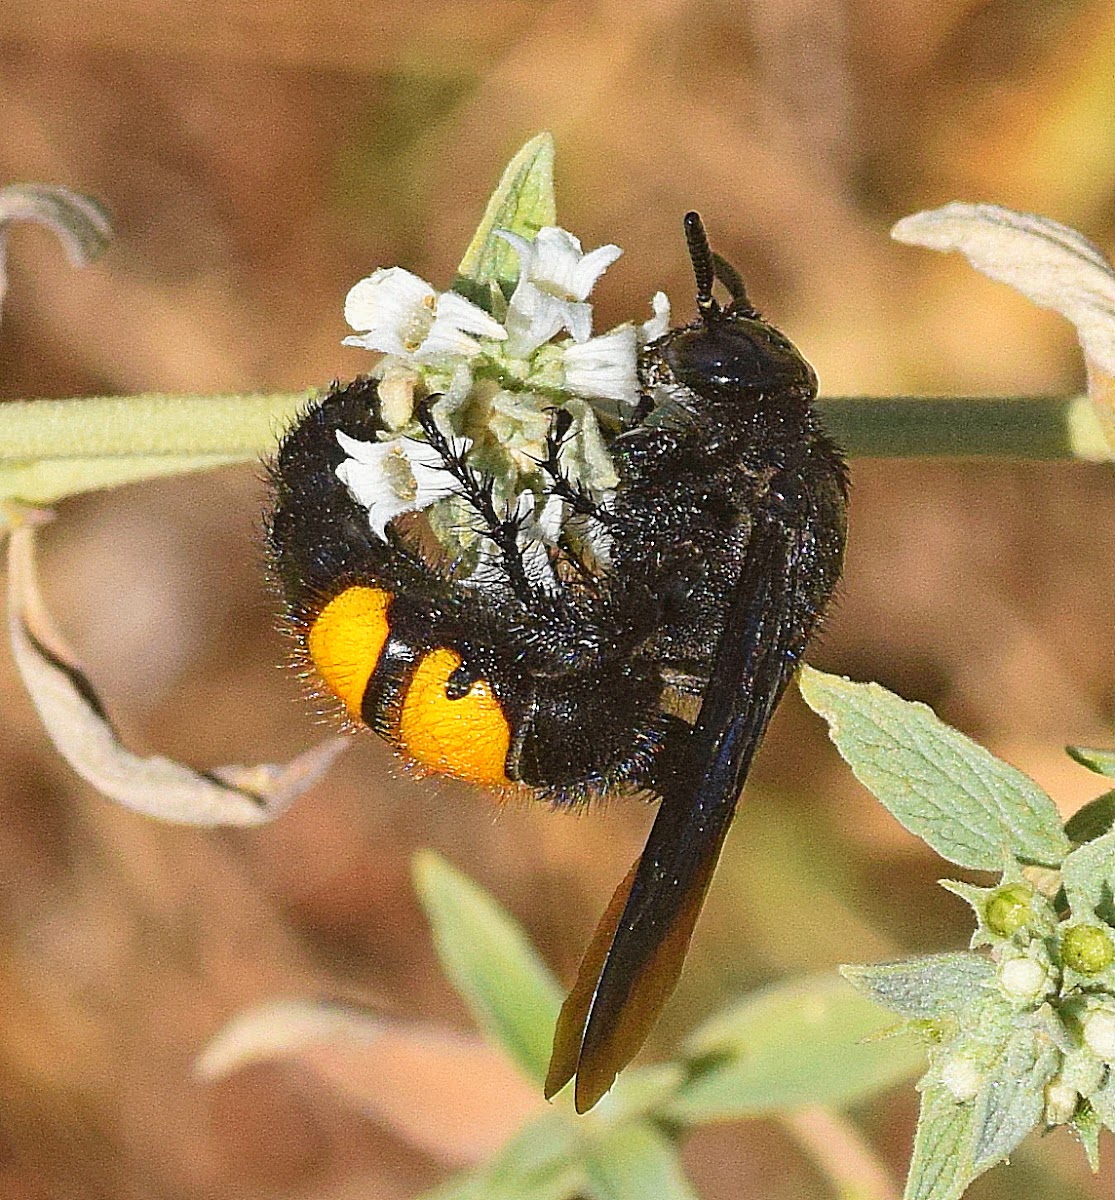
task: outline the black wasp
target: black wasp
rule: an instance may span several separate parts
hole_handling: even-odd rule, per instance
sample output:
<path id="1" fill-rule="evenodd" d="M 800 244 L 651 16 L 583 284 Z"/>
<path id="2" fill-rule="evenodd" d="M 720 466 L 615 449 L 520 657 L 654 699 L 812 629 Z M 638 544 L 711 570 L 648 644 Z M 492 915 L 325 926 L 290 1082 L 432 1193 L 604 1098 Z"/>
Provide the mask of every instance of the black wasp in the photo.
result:
<path id="1" fill-rule="evenodd" d="M 642 1045 L 675 984 L 753 754 L 839 580 L 845 538 L 846 472 L 840 453 L 818 425 L 815 373 L 790 342 L 753 309 L 738 273 L 710 249 L 701 220 L 690 212 L 684 225 L 697 283 L 697 319 L 644 346 L 639 360 L 640 407 L 609 445 L 619 479 L 612 504 L 597 507 L 561 470 L 567 419 L 556 413 L 541 468 L 551 491 L 610 536 L 611 563 L 586 565 L 568 545 L 559 550 L 558 587 L 539 590 L 522 560 L 514 516 L 493 505 L 491 483 L 444 437 L 425 402 L 416 411 L 425 435 L 472 508 L 502 567 L 482 584 L 464 580 L 404 522 L 394 521 L 381 540 L 334 471 L 343 457 L 336 434 L 373 441 L 382 424 L 377 382 L 363 378 L 334 389 L 305 413 L 283 440 L 273 469 L 274 505 L 268 528 L 269 550 L 293 627 L 313 672 L 342 701 L 351 719 L 373 728 L 418 766 L 565 805 L 615 792 L 640 793 L 661 800 L 646 846 L 596 929 L 558 1023 L 546 1092 L 551 1096 L 575 1076 L 577 1111 L 592 1107 Z M 712 294 L 717 280 L 731 297 L 724 306 Z"/>

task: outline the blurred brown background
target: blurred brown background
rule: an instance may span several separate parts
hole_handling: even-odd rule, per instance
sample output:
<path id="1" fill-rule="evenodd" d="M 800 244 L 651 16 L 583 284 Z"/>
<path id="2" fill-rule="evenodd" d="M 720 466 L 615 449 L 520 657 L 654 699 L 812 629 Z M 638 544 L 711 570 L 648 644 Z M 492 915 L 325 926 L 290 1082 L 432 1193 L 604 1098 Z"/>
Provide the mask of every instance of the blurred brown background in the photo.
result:
<path id="1" fill-rule="evenodd" d="M 1083 383 L 1071 329 L 952 259 L 890 243 L 886 229 L 899 215 L 960 197 L 1047 213 L 1115 250 L 1115 8 L 1101 0 L 721 0 L 286 3 L 282 0 L 5 0 L 0 13 L 0 181 L 60 182 L 99 196 L 116 216 L 117 242 L 96 267 L 75 274 L 45 232 L 17 230 L 0 344 L 0 396 L 308 388 L 367 368 L 365 353 L 340 347 L 344 291 L 374 266 L 399 263 L 445 285 L 507 156 L 540 128 L 557 136 L 560 220 L 591 246 L 615 239 L 627 252 L 598 291 L 598 328 L 645 313 L 651 292 L 664 286 L 683 315 L 691 293 L 679 216 L 696 206 L 760 304 L 808 353 L 828 393 L 1070 393 Z M 651 814 L 633 805 L 574 815 L 494 807 L 468 787 L 407 781 L 370 737 L 273 827 L 232 834 L 162 826 L 110 807 L 55 759 L 6 658 L 0 664 L 0 1197 L 411 1197 L 446 1174 L 446 1165 L 365 1120 L 296 1068 L 260 1067 L 208 1088 L 191 1074 L 197 1049 L 239 1009 L 275 997 L 348 996 L 386 1013 L 466 1027 L 465 1013 L 440 975 L 408 879 L 412 851 L 435 846 L 519 915 L 565 981 L 601 906 L 637 851 Z M 812 661 L 924 700 L 1046 784 L 1068 812 L 1103 787 L 1060 752 L 1065 741 L 1112 742 L 1115 480 L 1108 469 L 1078 464 L 857 462 L 844 599 Z M 320 734 L 289 673 L 260 570 L 261 473 L 243 468 L 69 501 L 44 539 L 46 592 L 131 742 L 203 764 L 286 758 Z M 947 868 L 894 824 L 839 763 L 818 722 L 791 695 L 762 752 L 678 994 L 652 1047 L 662 1054 L 715 1005 L 773 978 L 893 953 L 960 947 L 968 931 L 965 907 L 934 885 Z M 703 1130 L 686 1152 L 694 1183 L 705 1198 L 828 1196 L 827 1187 L 772 1122 Z M 973 1197 L 1104 1195 L 1062 1131 L 972 1189 Z M 860 1115 L 885 1160 L 903 1171 L 916 1100 L 905 1087 Z"/>

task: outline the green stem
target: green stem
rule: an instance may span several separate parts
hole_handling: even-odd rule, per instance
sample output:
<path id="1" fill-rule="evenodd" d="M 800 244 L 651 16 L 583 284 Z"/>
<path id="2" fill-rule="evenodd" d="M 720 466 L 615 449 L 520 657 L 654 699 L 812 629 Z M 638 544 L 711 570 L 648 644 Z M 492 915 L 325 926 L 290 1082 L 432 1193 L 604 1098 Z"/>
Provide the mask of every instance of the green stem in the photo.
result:
<path id="1" fill-rule="evenodd" d="M 1049 460 L 1064 459 L 1107 461 L 1113 456 L 1087 396 L 1023 398 L 983 397 L 828 397 L 819 402 L 828 429 L 851 457 L 934 457 L 957 458 L 982 457 Z"/>
<path id="2" fill-rule="evenodd" d="M 35 504 L 50 504 L 70 494 L 152 478 L 259 460 L 272 453 L 278 439 L 307 401 L 302 392 L 264 395 L 216 396 L 151 395 L 62 400 L 12 401 L 0 404 L 0 497 Z M 1088 398 L 832 397 L 819 401 L 826 425 L 851 457 L 911 457 L 1110 460 L 1112 455 Z"/>

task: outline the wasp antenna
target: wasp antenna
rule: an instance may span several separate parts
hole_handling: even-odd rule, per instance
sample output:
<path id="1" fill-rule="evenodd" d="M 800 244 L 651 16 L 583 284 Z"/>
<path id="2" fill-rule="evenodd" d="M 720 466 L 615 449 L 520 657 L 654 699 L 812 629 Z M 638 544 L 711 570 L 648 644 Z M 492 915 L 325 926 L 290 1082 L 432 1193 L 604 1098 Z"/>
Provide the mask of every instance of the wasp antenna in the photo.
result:
<path id="1" fill-rule="evenodd" d="M 738 270 L 717 253 L 713 252 L 712 257 L 715 276 L 731 295 L 732 299 L 731 310 L 742 315 L 758 315 L 757 311 L 749 300 L 744 282 Z"/>
<path id="2" fill-rule="evenodd" d="M 712 293 L 716 275 L 715 261 L 702 220 L 698 213 L 691 211 L 686 214 L 683 221 L 686 239 L 697 285 L 697 306 L 702 317 L 719 311 L 719 306 Z"/>

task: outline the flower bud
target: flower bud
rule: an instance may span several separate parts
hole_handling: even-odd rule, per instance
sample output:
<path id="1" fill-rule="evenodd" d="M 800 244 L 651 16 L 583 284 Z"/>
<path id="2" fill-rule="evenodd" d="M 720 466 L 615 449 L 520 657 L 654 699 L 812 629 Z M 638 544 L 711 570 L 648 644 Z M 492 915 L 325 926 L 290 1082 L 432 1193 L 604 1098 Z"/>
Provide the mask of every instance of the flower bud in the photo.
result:
<path id="1" fill-rule="evenodd" d="M 1045 996 L 1052 990 L 1053 982 L 1047 969 L 1042 963 L 1032 958 L 1024 957 L 1017 957 L 1002 963 L 999 969 L 999 978 L 1002 989 L 1009 997 L 1016 1000 L 1033 1001 Z"/>
<path id="2" fill-rule="evenodd" d="M 1026 926 L 1031 918 L 1031 907 L 1032 889 L 1022 883 L 1014 883 L 1002 887 L 988 900 L 985 911 L 985 922 L 991 932 L 1006 939 Z"/>
<path id="3" fill-rule="evenodd" d="M 983 1075 L 971 1059 L 962 1056 L 958 1056 L 949 1060 L 940 1072 L 941 1083 L 957 1100 L 962 1102 L 971 1100 L 976 1096 L 983 1082 Z"/>
<path id="4" fill-rule="evenodd" d="M 1086 1017 L 1083 1024 L 1083 1035 L 1085 1044 L 1098 1057 L 1108 1062 L 1115 1062 L 1115 1013 L 1109 1009 L 1097 1009 Z"/>
<path id="5" fill-rule="evenodd" d="M 1096 975 L 1110 965 L 1115 957 L 1115 948 L 1109 935 L 1105 930 L 1095 925 L 1081 924 L 1073 927 L 1066 932 L 1061 942 L 1060 956 L 1063 965 L 1085 975 Z"/>
<path id="6" fill-rule="evenodd" d="M 1044 1119 L 1047 1127 L 1067 1123 L 1075 1114 L 1079 1102 L 1080 1094 L 1074 1086 L 1059 1077 L 1050 1082 L 1045 1088 L 1045 1112 Z"/>

